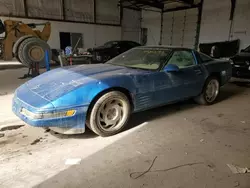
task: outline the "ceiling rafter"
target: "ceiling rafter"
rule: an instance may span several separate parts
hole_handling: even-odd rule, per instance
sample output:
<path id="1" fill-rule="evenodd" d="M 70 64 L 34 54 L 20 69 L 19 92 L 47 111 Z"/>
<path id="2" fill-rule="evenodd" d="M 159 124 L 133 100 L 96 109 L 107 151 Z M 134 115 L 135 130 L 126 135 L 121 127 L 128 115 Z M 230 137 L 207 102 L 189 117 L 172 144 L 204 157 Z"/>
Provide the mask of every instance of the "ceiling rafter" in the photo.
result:
<path id="1" fill-rule="evenodd" d="M 121 7 L 121 5 L 125 8 L 129 8 L 133 9 L 138 10 L 144 9 L 149 7 L 150 8 L 155 8 L 160 10 L 158 11 L 165 11 L 163 12 L 170 10 L 183 10 L 187 8 L 191 8 L 196 7 L 198 6 L 195 4 L 194 5 L 194 0 L 120 0 L 119 6 L 120 5 Z M 179 5 L 175 8 L 173 8 L 167 9 L 168 4 L 172 4 L 173 3 L 178 3 Z M 179 6 L 182 5 L 184 6 Z"/>

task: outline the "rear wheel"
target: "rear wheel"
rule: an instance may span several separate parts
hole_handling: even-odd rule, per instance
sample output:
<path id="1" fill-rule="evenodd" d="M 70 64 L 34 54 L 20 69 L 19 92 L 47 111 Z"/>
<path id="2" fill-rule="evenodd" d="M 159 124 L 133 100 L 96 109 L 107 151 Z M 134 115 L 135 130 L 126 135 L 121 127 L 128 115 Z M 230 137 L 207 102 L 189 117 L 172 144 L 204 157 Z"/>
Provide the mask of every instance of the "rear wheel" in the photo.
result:
<path id="1" fill-rule="evenodd" d="M 121 92 L 117 91 L 112 91 L 103 95 L 96 101 L 87 118 L 86 124 L 93 132 L 101 136 L 105 137 L 113 135 L 118 133 L 123 130 L 129 118 L 131 110 L 131 106 L 129 101 L 126 95 Z"/>
<path id="2" fill-rule="evenodd" d="M 18 49 L 18 56 L 20 60 L 20 62 L 26 66 L 30 67 L 32 63 L 39 63 L 40 68 L 41 67 L 45 67 L 46 56 L 45 55 L 46 51 L 48 51 L 50 59 L 51 57 L 51 50 L 48 44 L 44 41 L 38 38 L 34 38 L 28 38 L 21 42 Z"/>
<path id="3" fill-rule="evenodd" d="M 219 81 L 217 77 L 209 77 L 206 82 L 202 92 L 199 96 L 196 97 L 195 100 L 198 104 L 205 105 L 209 105 L 213 104 L 216 100 L 219 94 L 220 90 L 220 86 Z"/>

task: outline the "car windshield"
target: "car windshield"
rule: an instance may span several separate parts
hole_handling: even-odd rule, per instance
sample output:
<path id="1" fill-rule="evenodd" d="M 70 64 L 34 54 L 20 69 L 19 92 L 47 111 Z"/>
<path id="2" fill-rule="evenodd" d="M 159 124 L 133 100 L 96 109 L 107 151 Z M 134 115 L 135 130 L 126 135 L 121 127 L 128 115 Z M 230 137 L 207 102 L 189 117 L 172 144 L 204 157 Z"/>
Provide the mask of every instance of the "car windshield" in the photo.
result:
<path id="1" fill-rule="evenodd" d="M 170 49 L 160 48 L 134 48 L 114 58 L 107 62 L 109 64 L 127 67 L 140 69 L 151 70 L 157 70 L 163 62 L 164 63 L 165 63 L 171 51 Z"/>
<path id="2" fill-rule="evenodd" d="M 118 44 L 119 43 L 115 41 L 111 41 L 106 43 L 103 45 L 106 47 L 111 47 Z"/>
<path id="3" fill-rule="evenodd" d="M 250 52 L 250 46 L 249 46 L 243 50 L 246 52 Z"/>

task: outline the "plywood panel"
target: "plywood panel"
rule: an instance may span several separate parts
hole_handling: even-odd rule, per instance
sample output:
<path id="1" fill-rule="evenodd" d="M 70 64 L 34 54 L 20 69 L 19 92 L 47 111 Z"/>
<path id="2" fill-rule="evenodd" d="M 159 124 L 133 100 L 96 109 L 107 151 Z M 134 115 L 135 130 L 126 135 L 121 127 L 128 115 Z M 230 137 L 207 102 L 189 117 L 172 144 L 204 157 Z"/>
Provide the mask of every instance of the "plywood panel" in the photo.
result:
<path id="1" fill-rule="evenodd" d="M 93 22 L 94 22 L 94 1 L 92 0 L 64 0 L 65 4 L 65 16 L 66 20 L 76 21 Z"/>
<path id="2" fill-rule="evenodd" d="M 25 16 L 24 5 L 23 0 L 0 0 L 0 15 L 18 16 Z"/>
<path id="3" fill-rule="evenodd" d="M 116 24 L 120 24 L 120 7 L 118 6 L 119 0 L 96 0 L 96 21 L 99 23 Z"/>
<path id="4" fill-rule="evenodd" d="M 62 18 L 61 0 L 26 0 L 28 9 L 28 16 L 31 17 L 35 17 L 53 19 L 62 19 L 63 17 Z"/>

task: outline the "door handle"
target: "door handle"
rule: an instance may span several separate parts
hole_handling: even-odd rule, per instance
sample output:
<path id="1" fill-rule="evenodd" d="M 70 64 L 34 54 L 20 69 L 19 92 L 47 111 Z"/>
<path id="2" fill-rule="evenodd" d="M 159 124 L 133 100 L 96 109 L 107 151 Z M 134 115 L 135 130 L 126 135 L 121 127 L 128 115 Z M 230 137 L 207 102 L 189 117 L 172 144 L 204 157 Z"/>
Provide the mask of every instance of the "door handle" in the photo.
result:
<path id="1" fill-rule="evenodd" d="M 194 72 L 198 75 L 201 75 L 202 73 L 202 72 L 198 70 Z"/>
<path id="2" fill-rule="evenodd" d="M 197 75 L 201 75 L 202 73 L 201 69 L 199 68 L 195 68 L 194 70 Z"/>

